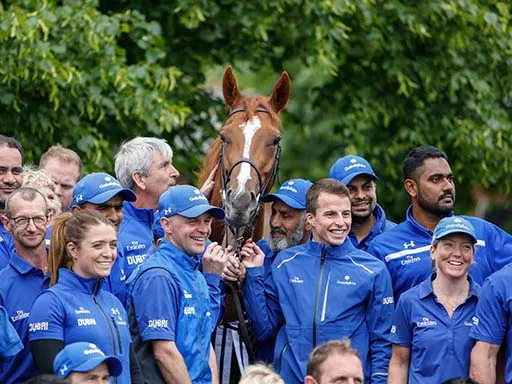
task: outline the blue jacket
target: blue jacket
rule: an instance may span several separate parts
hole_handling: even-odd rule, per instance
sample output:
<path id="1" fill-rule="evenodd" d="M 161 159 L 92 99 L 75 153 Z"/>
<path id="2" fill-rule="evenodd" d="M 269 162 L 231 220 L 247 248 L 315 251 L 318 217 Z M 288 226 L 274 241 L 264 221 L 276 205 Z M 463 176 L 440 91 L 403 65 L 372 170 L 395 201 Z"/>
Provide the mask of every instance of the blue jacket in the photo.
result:
<path id="1" fill-rule="evenodd" d="M 480 292 L 480 296 L 475 315 L 473 319 L 474 325 L 471 330 L 470 335 L 473 339 L 497 345 L 506 344 L 505 359 L 505 380 L 507 384 L 512 384 L 512 283 L 512 263 L 492 275 L 486 279 Z"/>
<path id="2" fill-rule="evenodd" d="M 396 226 L 396 223 L 393 222 L 386 219 L 386 215 L 384 211 L 381 206 L 377 204 L 373 212 L 376 219 L 375 223 L 368 235 L 359 242 L 354 232 L 350 230 L 349 237 L 353 244 L 356 248 L 362 250 L 367 251 L 369 244 L 375 237 L 384 232 L 388 231 Z"/>
<path id="3" fill-rule="evenodd" d="M 244 294 L 245 304 L 256 339 L 265 340 L 277 333 L 274 357 L 274 367 L 281 375 L 287 384 L 302 383 L 305 376 L 308 356 L 314 347 L 328 341 L 347 337 L 351 339 L 352 345 L 360 354 L 368 383 L 386 383 L 391 347 L 388 339 L 393 313 L 393 299 L 390 277 L 383 263 L 365 252 L 357 250 L 349 240 L 336 247 L 330 247 L 310 240 L 305 244 L 281 251 L 272 264 L 271 273 L 265 285 L 263 267 L 248 268 Z"/>
<path id="4" fill-rule="evenodd" d="M 410 358 L 408 384 L 440 383 L 453 378 L 469 376 L 470 354 L 475 341 L 468 336 L 473 326 L 473 318 L 478 301 L 480 286 L 470 279 L 470 287 L 469 294 L 465 301 L 456 308 L 451 318 L 444 307 L 437 300 L 432 287 L 432 277 L 428 279 L 404 293 L 400 298 L 397 304 L 394 323 L 391 332 L 391 341 L 395 344 L 410 349 Z"/>
<path id="5" fill-rule="evenodd" d="M 48 287 L 49 279 L 45 277 L 42 271 L 14 253 L 11 257 L 9 265 L 0 272 L 0 305 L 6 309 L 11 322 L 25 347 L 16 355 L 2 361 L 0 372 L 0 382 L 6 384 L 23 382 L 38 374 L 29 347 L 29 317 L 33 303 L 41 292 Z"/>
<path id="6" fill-rule="evenodd" d="M 152 230 L 154 209 L 138 208 L 131 203 L 124 200 L 123 205 L 123 219 L 120 225 L 118 233 L 118 240 L 121 250 L 120 255 L 123 261 L 121 266 L 124 270 L 125 275 L 129 277 L 137 266 L 143 262 L 148 255 L 149 251 L 153 244 L 153 232 Z"/>
<path id="7" fill-rule="evenodd" d="M 29 333 L 30 341 L 45 339 L 61 340 L 66 345 L 79 341 L 94 343 L 107 355 L 115 355 L 121 360 L 123 368 L 121 377 L 114 379 L 114 383 L 125 384 L 130 384 L 130 333 L 128 328 L 127 315 L 122 305 L 114 295 L 101 288 L 102 280 L 82 278 L 68 269 L 62 268 L 59 271 L 59 279 L 56 285 L 45 291 L 35 300 L 29 319 Z"/>
<path id="8" fill-rule="evenodd" d="M 430 256 L 430 247 L 432 240 L 432 232 L 418 223 L 412 216 L 412 207 L 409 207 L 405 221 L 401 223 L 391 230 L 376 237 L 370 244 L 368 252 L 383 261 L 386 265 L 392 278 L 395 297 L 395 301 L 404 292 L 428 278 L 432 271 L 432 264 Z M 493 224 L 482 219 L 470 216 L 460 216 L 470 221 L 475 230 L 477 237 L 476 251 L 474 257 L 474 262 L 469 271 L 470 275 L 477 284 L 481 285 L 486 277 L 512 261 L 512 236 Z"/>
<path id="9" fill-rule="evenodd" d="M 212 377 L 209 364 L 210 350 L 210 339 L 219 314 L 220 304 L 219 276 L 208 274 L 208 282 L 199 270 L 199 257 L 188 255 L 165 239 L 160 245 L 158 251 L 139 267 L 128 280 L 127 292 L 130 324 L 135 349 L 146 383 L 156 384 L 164 382 L 153 356 L 151 340 L 165 340 L 174 341 L 184 360 L 190 377 L 193 383 L 211 383 Z"/>
<path id="10" fill-rule="evenodd" d="M 0 270 L 6 267 L 9 263 L 10 257 L 14 253 L 15 249 L 14 241 L 12 237 L 9 232 L 5 229 L 2 222 L 0 220 Z"/>

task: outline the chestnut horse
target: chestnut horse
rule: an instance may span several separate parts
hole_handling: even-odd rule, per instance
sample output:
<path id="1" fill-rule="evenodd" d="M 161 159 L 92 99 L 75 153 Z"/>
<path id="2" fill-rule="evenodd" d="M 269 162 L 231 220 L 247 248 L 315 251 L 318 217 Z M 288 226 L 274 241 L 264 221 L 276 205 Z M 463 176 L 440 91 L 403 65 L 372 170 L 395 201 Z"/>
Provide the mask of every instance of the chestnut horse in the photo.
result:
<path id="1" fill-rule="evenodd" d="M 204 161 L 202 171 L 199 177 L 199 184 L 202 185 L 214 168 L 218 166 L 210 203 L 214 205 L 224 207 L 226 217 L 224 223 L 216 222 L 213 224 L 211 239 L 220 243 L 224 240 L 224 224 L 231 229 L 241 230 L 236 237 L 250 229 L 250 235 L 255 241 L 262 237 L 263 215 L 257 215 L 263 210 L 260 206 L 260 197 L 265 193 L 269 192 L 277 176 L 280 152 L 281 126 L 278 114 L 286 105 L 290 94 L 291 82 L 287 73 L 283 72 L 274 86 L 271 97 L 253 96 L 242 96 L 239 91 L 237 82 L 230 65 L 225 71 L 222 84 L 224 100 L 230 109 L 229 115 L 212 146 Z"/>

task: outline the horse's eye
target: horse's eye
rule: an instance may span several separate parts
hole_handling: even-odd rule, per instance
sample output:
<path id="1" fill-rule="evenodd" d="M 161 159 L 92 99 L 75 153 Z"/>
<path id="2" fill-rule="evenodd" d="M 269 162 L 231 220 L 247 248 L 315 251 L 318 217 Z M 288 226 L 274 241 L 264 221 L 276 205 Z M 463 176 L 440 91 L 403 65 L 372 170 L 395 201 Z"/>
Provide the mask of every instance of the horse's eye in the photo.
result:
<path id="1" fill-rule="evenodd" d="M 281 137 L 277 136 L 274 140 L 272 144 L 272 145 L 276 146 L 279 145 L 280 141 L 281 141 Z"/>
<path id="2" fill-rule="evenodd" d="M 225 143 L 226 141 L 225 136 L 222 134 L 218 135 L 220 136 L 220 139 L 222 143 Z"/>

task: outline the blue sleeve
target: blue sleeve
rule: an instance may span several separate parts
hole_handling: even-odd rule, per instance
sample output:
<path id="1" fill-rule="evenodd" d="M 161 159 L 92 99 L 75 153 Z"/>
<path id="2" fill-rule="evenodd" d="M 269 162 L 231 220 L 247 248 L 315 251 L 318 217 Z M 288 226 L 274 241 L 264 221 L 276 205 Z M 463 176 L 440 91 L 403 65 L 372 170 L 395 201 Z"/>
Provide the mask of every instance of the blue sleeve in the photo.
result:
<path id="1" fill-rule="evenodd" d="M 15 355 L 23 349 L 23 345 L 15 329 L 11 323 L 10 323 L 8 315 L 4 307 L 0 306 L 0 359 L 13 356 Z"/>
<path id="2" fill-rule="evenodd" d="M 389 334 L 392 323 L 394 308 L 393 293 L 390 275 L 383 265 L 381 270 L 377 272 L 374 283 L 374 288 L 369 301 L 366 317 L 366 321 L 369 333 L 369 339 L 370 343 L 369 354 L 371 362 L 371 384 L 381 383 L 385 384 L 387 381 L 387 375 L 389 363 L 391 356 L 391 344 L 389 340 Z"/>
<path id="3" fill-rule="evenodd" d="M 126 280 L 127 276 L 125 274 L 125 259 L 122 253 L 122 247 L 118 247 L 118 254 L 116 259 L 112 267 L 111 272 L 108 278 L 109 291 L 113 294 L 124 304 L 126 301 Z"/>
<path id="4" fill-rule="evenodd" d="M 494 273 L 506 265 L 512 262 L 512 235 L 491 223 L 487 222 L 486 233 L 486 242 L 490 242 L 490 244 L 486 244 L 486 248 L 490 246 L 492 250 L 489 254 L 492 255 L 489 262 Z"/>
<path id="5" fill-rule="evenodd" d="M 29 340 L 31 341 L 43 339 L 51 339 L 64 341 L 65 317 L 65 309 L 63 305 L 56 295 L 50 291 L 45 291 L 34 301 L 29 318 Z"/>
<path id="6" fill-rule="evenodd" d="M 246 280 L 243 291 L 244 301 L 256 339 L 261 340 L 265 340 L 274 336 L 279 329 L 284 320 L 281 308 L 279 304 L 277 292 L 271 272 L 265 283 L 265 275 L 264 266 L 247 268 L 247 273 Z"/>
<path id="7" fill-rule="evenodd" d="M 390 337 L 390 341 L 394 344 L 407 348 L 411 348 L 412 340 L 412 334 L 410 326 L 409 310 L 407 308 L 406 298 L 403 294 L 399 300 L 395 310 L 393 324 L 391 328 Z"/>
<path id="8" fill-rule="evenodd" d="M 474 339 L 497 345 L 501 345 L 507 330 L 508 312 L 508 304 L 503 294 L 505 291 L 503 285 L 499 286 L 494 285 L 491 281 L 487 280 L 480 291 L 479 299 L 473 319 L 473 325 L 470 332 L 470 336 Z"/>
<path id="9" fill-rule="evenodd" d="M 162 269 L 154 269 L 146 272 L 136 281 L 132 294 L 132 302 L 135 312 L 135 317 L 139 329 L 139 333 L 143 341 L 154 340 L 167 340 L 174 341 L 176 333 L 176 325 L 179 309 L 179 291 L 175 280 L 170 273 Z"/>
<path id="10" fill-rule="evenodd" d="M 368 248 L 366 252 L 372 255 L 385 263 L 385 261 L 383 257 L 383 253 L 379 246 L 378 237 L 376 239 L 372 240 L 369 244 Z"/>
<path id="11" fill-rule="evenodd" d="M 210 301 L 210 310 L 213 322 L 213 328 L 220 322 L 222 313 L 223 313 L 225 295 L 224 294 L 224 290 L 221 290 L 221 281 L 220 276 L 215 274 L 209 273 L 203 273 L 208 286 Z"/>
<path id="12" fill-rule="evenodd" d="M 5 236 L 2 234 L 0 234 L 0 270 L 6 267 L 9 263 L 10 257 L 11 255 L 14 251 L 14 242 L 13 242 L 11 237 L 9 236 Z"/>

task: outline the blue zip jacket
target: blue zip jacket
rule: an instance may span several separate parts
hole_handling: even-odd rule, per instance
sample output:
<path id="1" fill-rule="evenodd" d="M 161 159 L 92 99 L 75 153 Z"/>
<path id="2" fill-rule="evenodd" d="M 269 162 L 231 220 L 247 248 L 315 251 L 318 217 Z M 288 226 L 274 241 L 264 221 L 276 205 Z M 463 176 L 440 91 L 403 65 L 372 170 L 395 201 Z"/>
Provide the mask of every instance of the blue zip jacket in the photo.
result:
<path id="1" fill-rule="evenodd" d="M 14 253 L 10 258 L 9 265 L 0 272 L 0 305 L 6 309 L 11 323 L 14 327 L 22 342 L 24 347 L 18 354 L 10 358 L 4 359 L 0 365 L 0 382 L 6 384 L 17 383 L 24 382 L 32 377 L 38 375 L 29 347 L 29 317 L 33 303 L 41 292 L 48 287 L 49 279 L 45 277 L 42 271 Z"/>
<path id="2" fill-rule="evenodd" d="M 219 276 L 208 274 L 208 284 L 205 277 L 199 270 L 199 258 L 185 253 L 170 242 L 163 240 L 157 251 L 132 274 L 127 283 L 128 287 L 127 292 L 130 323 L 135 349 L 146 384 L 165 383 L 153 357 L 151 340 L 165 340 L 174 341 L 184 360 L 192 383 L 212 383 L 212 376 L 209 364 L 210 350 L 210 339 L 219 314 L 220 304 Z"/>
<path id="3" fill-rule="evenodd" d="M 100 287 L 104 280 L 86 279 L 65 268 L 59 268 L 59 279 L 56 285 L 45 291 L 35 300 L 29 319 L 29 337 L 31 342 L 37 340 L 46 339 L 61 340 L 66 345 L 79 341 L 94 343 L 107 355 L 114 355 L 120 359 L 123 367 L 121 376 L 113 379 L 113 383 L 124 384 L 131 384 L 129 351 L 131 343 L 127 320 L 127 315 L 122 305 L 114 295 Z"/>
<path id="4" fill-rule="evenodd" d="M 360 250 L 367 251 L 370 242 L 377 236 L 382 233 L 390 230 L 396 226 L 396 223 L 393 222 L 386 219 L 386 215 L 382 207 L 377 204 L 373 212 L 376 219 L 375 223 L 368 235 L 359 242 L 358 241 L 355 233 L 351 230 L 349 234 L 349 237 L 355 247 Z"/>
<path id="5" fill-rule="evenodd" d="M 394 323 L 391 332 L 391 341 L 395 344 L 410 349 L 410 358 L 408 384 L 440 383 L 453 378 L 469 376 L 471 350 L 475 341 L 468 336 L 473 326 L 473 318 L 478 301 L 480 286 L 469 279 L 470 287 L 468 296 L 465 301 L 456 308 L 451 318 L 443 305 L 439 303 L 433 291 L 432 284 L 433 276 L 404 293 L 400 298 L 397 304 Z"/>
<path id="6" fill-rule="evenodd" d="M 9 263 L 10 257 L 15 251 L 15 246 L 13 238 L 3 225 L 3 224 L 0 220 L 0 270 L 6 267 Z"/>
<path id="7" fill-rule="evenodd" d="M 506 344 L 505 357 L 505 380 L 507 384 L 512 384 L 512 286 L 511 282 L 512 278 L 512 265 L 511 263 L 486 279 L 481 290 L 475 316 L 473 319 L 474 325 L 471 330 L 470 335 L 475 340 L 497 345 Z"/>
<path id="8" fill-rule="evenodd" d="M 124 273 L 128 278 L 137 266 L 143 262 L 148 255 L 149 251 L 153 244 L 153 232 L 152 230 L 154 211 L 153 209 L 139 208 L 135 207 L 131 202 L 123 201 L 123 219 L 120 225 L 118 233 L 118 240 L 121 250 L 121 254 L 124 260 L 124 265 L 120 266 L 124 269 Z"/>
<path id="9" fill-rule="evenodd" d="M 432 240 L 432 232 L 418 223 L 412 216 L 412 206 L 407 209 L 406 220 L 391 230 L 376 237 L 370 244 L 367 252 L 384 261 L 392 278 L 395 298 L 395 303 L 404 292 L 428 278 L 432 271 L 432 264 L 430 256 L 430 247 Z M 471 222 L 475 230 L 478 240 L 474 257 L 474 262 L 469 270 L 469 274 L 477 284 L 481 285 L 486 277 L 512 261 L 512 236 L 493 224 L 482 219 L 470 216 L 460 216 Z"/>
<path id="10" fill-rule="evenodd" d="M 281 251 L 272 264 L 271 273 L 265 285 L 263 267 L 248 268 L 244 294 L 245 304 L 256 338 L 263 341 L 278 332 L 274 355 L 274 367 L 281 375 L 287 384 L 302 383 L 305 376 L 308 356 L 314 347 L 331 340 L 350 338 L 352 345 L 360 354 L 363 363 L 367 383 L 386 383 L 391 347 L 388 337 L 393 315 L 393 299 L 390 277 L 383 263 L 363 251 L 357 250 L 349 240 L 335 248 L 311 240 L 304 244 Z"/>

